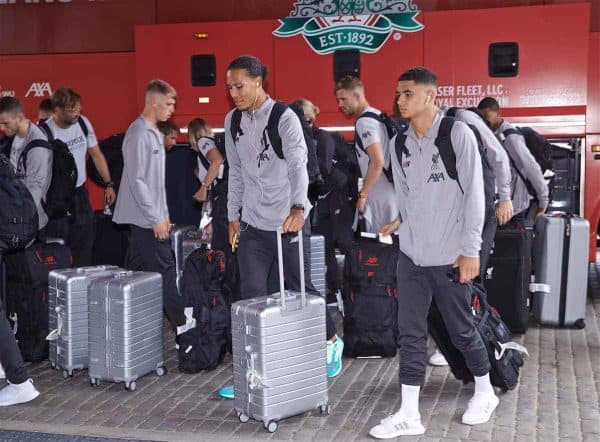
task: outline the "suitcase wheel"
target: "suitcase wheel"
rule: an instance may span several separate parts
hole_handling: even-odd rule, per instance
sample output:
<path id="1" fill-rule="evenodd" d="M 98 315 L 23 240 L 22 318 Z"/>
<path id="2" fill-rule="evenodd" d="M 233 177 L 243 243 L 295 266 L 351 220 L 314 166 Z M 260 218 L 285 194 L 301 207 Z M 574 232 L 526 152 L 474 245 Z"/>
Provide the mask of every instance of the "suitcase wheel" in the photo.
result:
<path id="1" fill-rule="evenodd" d="M 269 422 L 264 424 L 265 429 L 270 433 L 274 433 L 277 429 L 278 427 L 278 423 L 275 421 L 269 421 Z"/>
<path id="2" fill-rule="evenodd" d="M 585 327 L 585 322 L 583 318 L 579 318 L 581 319 L 576 320 L 574 324 L 576 328 L 580 329 L 584 329 Z"/>
<path id="3" fill-rule="evenodd" d="M 130 381 L 132 382 L 126 382 L 125 385 L 125 389 L 129 391 L 135 391 L 137 386 L 136 382 L 134 381 Z"/>
<path id="4" fill-rule="evenodd" d="M 159 377 L 164 376 L 167 372 L 167 368 L 165 366 L 161 366 L 156 369 L 156 373 Z"/>
<path id="5" fill-rule="evenodd" d="M 330 415 L 331 411 L 331 405 L 329 404 L 325 405 L 322 405 L 319 407 L 321 414 Z"/>
<path id="6" fill-rule="evenodd" d="M 99 380 L 94 378 L 90 378 L 90 384 L 93 386 L 98 386 L 100 385 L 100 381 Z"/>
<path id="7" fill-rule="evenodd" d="M 238 417 L 241 423 L 247 423 L 249 420 L 250 419 L 249 416 L 243 413 L 238 413 Z"/>
<path id="8" fill-rule="evenodd" d="M 69 379 L 67 378 L 73 377 L 73 371 L 71 370 L 63 370 L 62 373 L 62 375 L 64 379 Z"/>

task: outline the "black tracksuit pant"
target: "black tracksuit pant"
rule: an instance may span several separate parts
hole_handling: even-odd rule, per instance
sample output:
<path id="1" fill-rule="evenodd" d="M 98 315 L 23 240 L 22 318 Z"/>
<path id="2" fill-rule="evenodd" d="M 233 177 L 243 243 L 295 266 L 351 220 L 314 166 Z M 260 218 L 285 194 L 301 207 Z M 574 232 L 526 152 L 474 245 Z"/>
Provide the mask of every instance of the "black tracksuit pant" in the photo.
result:
<path id="1" fill-rule="evenodd" d="M 482 241 L 480 253 L 480 280 L 484 281 L 485 274 L 491 251 L 493 247 L 494 239 L 497 227 L 497 221 L 495 207 L 486 208 L 486 211 L 482 233 Z"/>
<path id="2" fill-rule="evenodd" d="M 159 240 L 155 238 L 153 230 L 133 225 L 131 225 L 131 230 L 129 246 L 126 262 L 126 268 L 130 270 L 138 270 L 161 273 L 163 280 L 163 307 L 169 321 L 174 329 L 178 326 L 185 324 L 183 297 L 180 297 L 177 289 L 176 282 L 175 260 L 171 247 L 170 239 L 164 240 Z"/>
<path id="3" fill-rule="evenodd" d="M 94 240 L 94 219 L 86 187 L 83 185 L 76 189 L 73 200 L 73 203 L 70 215 L 60 218 L 54 219 L 50 219 L 46 228 L 46 236 L 54 238 L 62 238 L 71 250 L 73 258 L 73 267 L 79 267 L 90 266 L 92 263 L 92 255 Z"/>
<path id="4" fill-rule="evenodd" d="M 490 366 L 487 351 L 479 334 L 474 327 L 471 306 L 471 285 L 452 282 L 446 273 L 452 269 L 451 265 L 428 267 L 416 266 L 411 259 L 400 251 L 397 272 L 398 296 L 398 319 L 400 354 L 400 366 L 399 375 L 401 384 L 420 386 L 424 384 L 427 354 L 427 318 L 432 298 L 434 298 L 441 314 L 453 344 L 463 354 L 468 368 L 474 376 L 483 376 L 489 372 Z"/>
<path id="5" fill-rule="evenodd" d="M 273 231 L 266 231 L 255 228 L 242 221 L 240 232 L 239 244 L 237 254 L 240 276 L 241 298 L 246 299 L 265 296 L 280 291 L 277 252 L 277 233 Z M 286 289 L 300 292 L 300 270 L 298 260 L 298 247 L 297 242 L 289 242 L 297 235 L 293 234 L 286 234 L 282 239 L 283 266 Z M 306 292 L 318 295 L 311 281 L 310 274 L 310 223 L 307 218 L 303 230 L 304 268 Z M 328 340 L 334 337 L 337 330 L 326 308 L 326 334 Z"/>
<path id="6" fill-rule="evenodd" d="M 6 291 L 4 266 L 0 273 L 1 281 L 2 299 L 0 299 L 0 362 L 6 374 L 6 379 L 13 384 L 21 384 L 30 378 L 26 368 L 12 329 L 8 321 L 4 304 Z M 3 258 L 3 254 L 0 250 L 0 263 Z"/>

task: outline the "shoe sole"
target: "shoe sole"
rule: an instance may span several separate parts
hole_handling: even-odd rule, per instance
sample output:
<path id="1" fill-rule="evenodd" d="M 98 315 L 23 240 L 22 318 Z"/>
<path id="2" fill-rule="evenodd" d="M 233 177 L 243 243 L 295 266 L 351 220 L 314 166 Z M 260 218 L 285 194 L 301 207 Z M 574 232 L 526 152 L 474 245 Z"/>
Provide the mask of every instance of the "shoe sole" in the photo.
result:
<path id="1" fill-rule="evenodd" d="M 5 406 L 17 405 L 20 404 L 27 403 L 37 398 L 40 394 L 40 392 L 36 390 L 35 394 L 34 394 L 29 398 L 22 400 L 14 402 L 8 403 L 0 403 L 0 407 Z"/>
<path id="2" fill-rule="evenodd" d="M 370 432 L 369 433 L 370 436 L 376 439 L 393 439 L 402 436 L 411 436 L 422 435 L 425 433 L 425 429 L 422 425 L 420 428 L 410 429 L 398 431 L 384 436 L 377 436 Z"/>
<path id="3" fill-rule="evenodd" d="M 462 422 L 462 423 L 470 426 L 478 425 L 486 423 L 490 420 L 492 415 L 499 404 L 499 400 L 498 400 L 495 405 L 490 412 L 486 419 L 480 419 L 482 420 L 467 422 L 463 417 Z"/>
<path id="4" fill-rule="evenodd" d="M 430 361 L 428 361 L 428 363 L 430 366 L 439 367 L 446 367 L 449 365 L 446 361 L 446 363 L 438 363 Z"/>

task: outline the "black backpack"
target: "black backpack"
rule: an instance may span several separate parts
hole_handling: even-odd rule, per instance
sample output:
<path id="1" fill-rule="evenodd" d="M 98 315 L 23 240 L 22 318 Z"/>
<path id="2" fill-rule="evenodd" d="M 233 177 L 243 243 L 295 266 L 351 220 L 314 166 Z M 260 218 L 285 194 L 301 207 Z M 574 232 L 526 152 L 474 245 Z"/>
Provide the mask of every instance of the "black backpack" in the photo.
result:
<path id="1" fill-rule="evenodd" d="M 381 123 L 385 126 L 389 142 L 396 134 L 409 127 L 402 122 L 396 122 L 389 116 L 384 113 L 377 114 L 373 112 L 366 112 L 358 117 L 357 121 L 362 118 L 371 118 Z M 359 158 L 363 154 L 367 155 L 367 152 L 360 135 L 355 129 L 355 141 L 359 149 L 356 153 Z M 383 167 L 383 172 L 390 183 L 393 183 L 393 176 L 391 166 L 388 168 Z"/>
<path id="2" fill-rule="evenodd" d="M 115 191 L 118 191 L 123 171 L 124 165 L 122 150 L 122 147 L 125 135 L 124 133 L 120 133 L 111 136 L 99 142 L 99 147 L 103 154 L 107 163 L 111 178 L 114 184 Z M 96 184 L 102 187 L 106 186 L 104 180 L 99 173 L 91 157 L 88 157 L 86 166 L 87 172 L 87 176 Z"/>
<path id="3" fill-rule="evenodd" d="M 344 306 L 344 355 L 351 357 L 366 357 L 371 356 L 392 357 L 396 355 L 397 339 L 397 299 L 396 270 L 398 255 L 398 245 L 386 245 L 367 239 L 362 239 L 346 251 L 343 274 L 344 278 L 343 294 Z"/>
<path id="4" fill-rule="evenodd" d="M 504 137 L 515 134 L 523 136 L 527 147 L 536 160 L 543 173 L 547 170 L 552 170 L 553 166 L 552 161 L 552 146 L 546 138 L 530 127 L 517 127 L 508 129 L 503 132 Z"/>
<path id="5" fill-rule="evenodd" d="M 456 167 L 456 156 L 451 139 L 451 130 L 456 120 L 453 117 L 447 116 L 442 118 L 437 136 L 434 143 L 438 148 L 442 161 L 449 177 L 456 181 L 462 193 L 465 193 L 461 185 Z M 493 169 L 488 161 L 485 148 L 480 134 L 477 128 L 472 125 L 467 125 L 473 132 L 476 138 L 482 166 L 484 186 L 485 204 L 485 208 L 495 208 L 495 175 Z M 395 141 L 395 147 L 397 158 L 402 169 L 402 155 L 408 153 L 405 145 L 406 139 L 405 131 L 398 134 Z"/>
<path id="6" fill-rule="evenodd" d="M 179 345 L 178 355 L 179 359 L 179 370 L 188 373 L 196 373 L 202 370 L 214 370 L 223 359 L 227 349 L 229 339 L 230 317 L 229 305 L 224 295 L 223 285 L 226 268 L 226 258 L 222 251 L 208 249 L 204 246 L 192 252 L 185 261 L 182 286 L 185 307 L 193 309 L 193 317 L 196 322 L 195 326 L 178 335 Z"/>
<path id="7" fill-rule="evenodd" d="M 308 124 L 304 118 L 302 110 L 294 106 L 289 106 L 298 117 L 301 124 L 305 142 L 307 146 L 307 169 L 309 180 L 309 184 L 317 183 L 321 180 L 316 149 L 316 144 L 312 136 L 312 132 Z M 263 132 L 263 139 L 267 146 L 265 136 L 267 136 L 272 145 L 273 150 L 280 159 L 284 159 L 284 156 L 281 137 L 279 133 L 278 126 L 280 119 L 282 115 L 288 107 L 285 103 L 276 100 L 272 108 L 265 130 Z M 230 130 L 231 136 L 235 144 L 240 128 L 242 111 L 235 109 L 232 113 Z"/>
<path id="8" fill-rule="evenodd" d="M 0 153 L 0 248 L 7 250 L 15 250 L 22 249 L 34 240 L 37 234 L 39 226 L 39 220 L 34 200 L 22 180 L 18 178 L 8 158 Z"/>
<path id="9" fill-rule="evenodd" d="M 526 350 L 511 342 L 511 333 L 500 317 L 497 311 L 488 304 L 486 291 L 475 283 L 473 287 L 472 307 L 475 328 L 480 335 L 487 351 L 491 366 L 490 373 L 490 380 L 493 385 L 505 391 L 514 389 L 518 383 L 519 371 L 524 362 L 520 352 Z M 428 316 L 428 331 L 447 360 L 454 376 L 465 383 L 473 381 L 473 376 L 469 370 L 462 354 L 452 343 L 441 314 L 434 300 L 432 301 Z"/>
<path id="10" fill-rule="evenodd" d="M 38 147 L 42 147 L 51 149 L 53 153 L 52 174 L 51 183 L 47 193 L 45 202 L 43 206 L 49 218 L 54 219 L 63 217 L 68 215 L 71 209 L 77 184 L 78 176 L 77 168 L 75 160 L 66 143 L 59 139 L 55 138 L 47 123 L 43 122 L 39 126 L 46 134 L 48 138 L 48 142 L 41 140 L 34 140 L 25 148 L 22 157 L 25 165 L 27 153 L 33 148 Z M 83 132 L 87 143 L 88 129 L 83 119 L 79 117 L 78 122 Z"/>

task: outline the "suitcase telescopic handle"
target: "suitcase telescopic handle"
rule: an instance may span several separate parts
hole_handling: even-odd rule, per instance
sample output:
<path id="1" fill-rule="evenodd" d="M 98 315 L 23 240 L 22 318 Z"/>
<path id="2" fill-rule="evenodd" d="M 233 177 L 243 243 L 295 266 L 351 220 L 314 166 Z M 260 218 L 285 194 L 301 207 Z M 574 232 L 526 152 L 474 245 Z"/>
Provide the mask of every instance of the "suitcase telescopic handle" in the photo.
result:
<path id="1" fill-rule="evenodd" d="M 286 309 L 283 263 L 282 240 L 282 228 L 278 226 L 277 233 L 277 242 L 278 258 L 279 278 L 282 310 Z M 299 262 L 300 272 L 300 281 L 301 305 L 303 308 L 306 304 L 305 283 L 304 265 L 303 260 L 304 255 L 303 248 L 302 230 L 298 230 L 298 237 Z"/>

